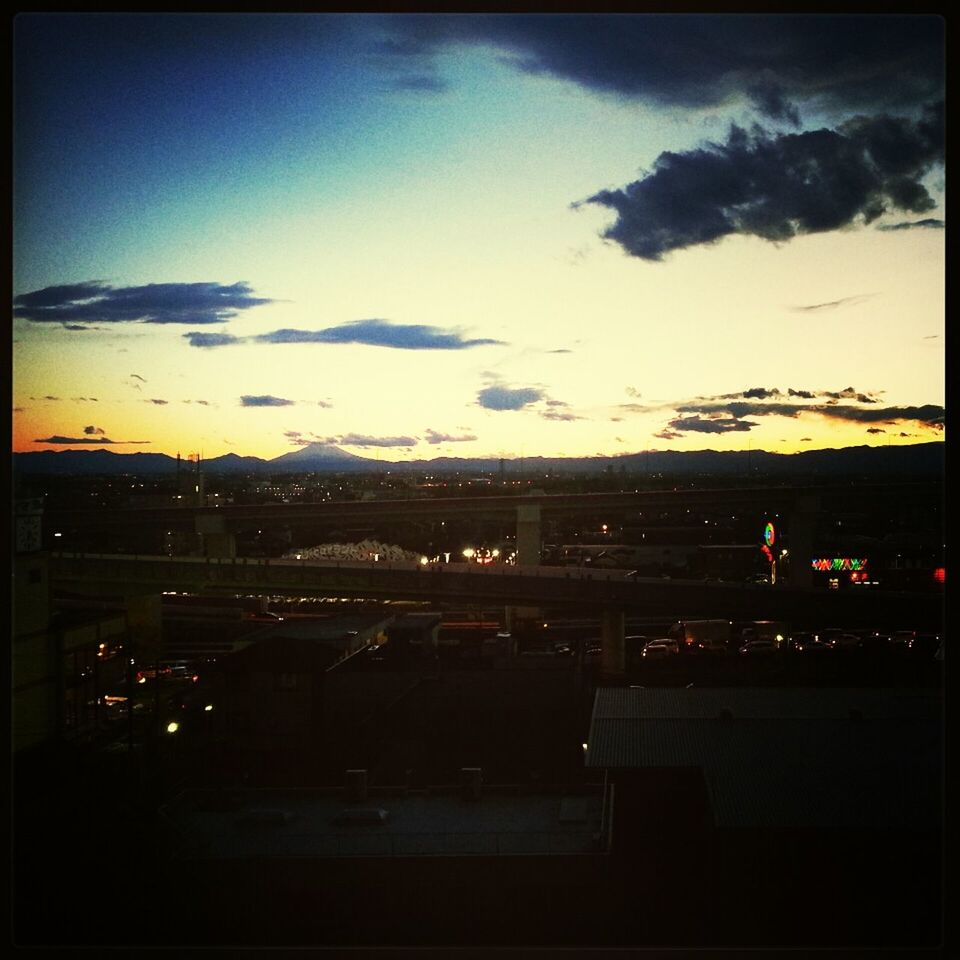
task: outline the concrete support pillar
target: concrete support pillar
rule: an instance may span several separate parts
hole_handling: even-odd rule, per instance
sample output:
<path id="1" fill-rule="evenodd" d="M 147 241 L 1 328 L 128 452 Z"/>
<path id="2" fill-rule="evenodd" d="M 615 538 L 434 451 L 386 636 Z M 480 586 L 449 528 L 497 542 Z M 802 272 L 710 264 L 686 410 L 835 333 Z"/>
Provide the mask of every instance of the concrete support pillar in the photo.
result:
<path id="1" fill-rule="evenodd" d="M 819 497 L 812 495 L 803 495 L 798 497 L 788 518 L 790 586 L 795 588 L 806 589 L 812 588 L 814 584 L 813 573 L 811 562 L 814 557 L 814 540 L 816 525 L 820 509 Z"/>
<path id="2" fill-rule="evenodd" d="M 541 553 L 541 509 L 539 504 L 521 505 L 517 509 L 517 564 L 522 565 L 539 565 Z"/>
<path id="3" fill-rule="evenodd" d="M 203 547 L 203 555 L 208 557 L 228 559 L 236 557 L 236 539 L 234 534 L 227 530 L 225 519 L 222 515 L 212 514 L 197 514 L 195 521 L 195 530 L 201 536 Z"/>
<path id="4" fill-rule="evenodd" d="M 603 609 L 601 617 L 601 673 L 603 678 L 611 680 L 622 679 L 625 673 L 625 613 L 623 607 L 617 606 L 608 606 Z"/>

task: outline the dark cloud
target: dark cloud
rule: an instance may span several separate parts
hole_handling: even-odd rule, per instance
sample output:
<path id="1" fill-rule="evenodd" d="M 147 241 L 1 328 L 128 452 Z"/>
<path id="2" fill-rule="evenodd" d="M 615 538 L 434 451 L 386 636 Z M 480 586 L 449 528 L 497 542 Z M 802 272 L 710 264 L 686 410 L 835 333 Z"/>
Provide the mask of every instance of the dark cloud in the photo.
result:
<path id="1" fill-rule="evenodd" d="M 479 405 L 486 409 L 498 411 L 517 410 L 534 403 L 544 398 L 544 393 L 541 389 L 529 387 L 523 388 L 511 388 L 501 385 L 491 385 L 480 390 L 477 397 Z"/>
<path id="2" fill-rule="evenodd" d="M 273 407 L 294 405 L 295 401 L 276 397 L 269 395 L 243 395 L 240 399 L 242 407 Z"/>
<path id="3" fill-rule="evenodd" d="M 320 400 L 315 401 L 316 405 L 322 408 L 329 409 L 333 408 L 333 404 L 327 401 Z"/>
<path id="4" fill-rule="evenodd" d="M 892 423 L 900 421 L 913 421 L 937 428 L 942 427 L 945 415 L 944 407 L 935 405 L 882 407 L 875 406 L 876 401 L 868 401 L 872 406 L 864 407 L 842 404 L 837 400 L 830 400 L 823 404 L 792 404 L 788 402 L 720 402 L 710 401 L 685 403 L 674 406 L 677 412 L 683 414 L 703 414 L 715 417 L 725 414 L 736 419 L 745 417 L 778 416 L 796 418 L 802 415 L 815 414 L 832 419 L 866 423 Z M 858 400 L 864 395 L 857 395 Z"/>
<path id="5" fill-rule="evenodd" d="M 800 115 L 796 105 L 786 99 L 783 88 L 776 82 L 767 80 L 758 82 L 747 88 L 746 92 L 756 109 L 762 114 L 768 118 L 786 123 L 796 127 L 800 126 Z"/>
<path id="6" fill-rule="evenodd" d="M 654 436 L 663 439 L 669 440 L 681 438 L 684 434 L 667 428 L 654 434 Z"/>
<path id="7" fill-rule="evenodd" d="M 90 397 L 78 397 L 76 398 L 72 398 L 73 401 L 78 402 L 99 402 L 98 398 Z"/>
<path id="8" fill-rule="evenodd" d="M 735 432 L 746 432 L 759 425 L 751 421 L 741 419 L 736 416 L 725 417 L 721 416 L 715 416 L 704 418 L 697 415 L 691 415 L 674 419 L 668 423 L 666 430 L 675 431 L 679 433 L 692 432 L 717 434 Z M 663 436 L 662 432 L 657 436 Z"/>
<path id="9" fill-rule="evenodd" d="M 939 335 L 925 335 L 922 339 L 926 340 L 935 339 L 939 339 Z"/>
<path id="10" fill-rule="evenodd" d="M 803 437 L 799 439 L 802 442 L 812 442 L 812 438 L 810 437 Z"/>
<path id="11" fill-rule="evenodd" d="M 675 107 L 715 107 L 739 97 L 774 119 L 796 123 L 794 99 L 826 106 L 859 108 L 908 103 L 939 96 L 943 88 L 944 23 L 940 17 L 855 15 L 842 16 L 710 15 L 461 15 L 425 17 L 395 16 L 381 20 L 387 34 L 376 50 L 383 59 L 423 72 L 435 55 L 460 45 L 491 46 L 500 51 L 507 62 L 528 73 L 547 74 L 576 83 L 593 91 Z"/>
<path id="12" fill-rule="evenodd" d="M 32 442 L 39 443 L 44 443 L 62 445 L 81 445 L 85 444 L 106 445 L 138 445 L 151 443 L 148 441 L 115 441 L 105 437 L 94 437 L 86 436 L 82 438 L 74 438 L 56 435 L 46 438 L 36 439 Z"/>
<path id="13" fill-rule="evenodd" d="M 330 442 L 348 446 L 369 447 L 406 447 L 416 445 L 417 439 L 409 436 L 389 437 L 375 437 L 351 433 L 335 439 L 331 438 Z"/>
<path id="14" fill-rule="evenodd" d="M 859 294 L 832 301 L 817 304 L 796 306 L 790 309 L 801 312 L 807 312 L 833 309 L 843 305 L 848 305 L 860 302 L 872 296 L 872 294 Z"/>
<path id="15" fill-rule="evenodd" d="M 901 222 L 894 224 L 889 224 L 879 225 L 876 229 L 886 231 L 896 231 L 920 228 L 933 229 L 945 229 L 945 223 L 943 220 L 934 218 L 928 218 L 917 221 Z"/>
<path id="16" fill-rule="evenodd" d="M 545 403 L 546 406 L 551 407 L 569 407 L 568 403 L 564 401 L 553 399 L 548 399 Z"/>
<path id="17" fill-rule="evenodd" d="M 561 348 L 544 351 L 548 354 L 569 354 L 573 352 L 572 350 L 565 348 Z"/>
<path id="18" fill-rule="evenodd" d="M 827 397 L 835 400 L 844 399 L 856 399 L 858 402 L 871 404 L 879 402 L 877 398 L 858 391 L 851 387 L 847 387 L 840 391 L 836 392 L 825 391 L 819 395 Z"/>
<path id="19" fill-rule="evenodd" d="M 202 348 L 208 348 L 224 346 L 243 342 L 245 338 L 226 333 L 190 332 L 182 335 L 186 339 L 188 339 L 190 346 Z"/>
<path id="20" fill-rule="evenodd" d="M 698 397 L 697 401 L 708 402 L 745 399 L 757 399 L 762 400 L 787 396 L 806 399 L 814 399 L 818 397 L 830 398 L 834 400 L 847 399 L 854 399 L 862 403 L 877 403 L 878 399 L 873 395 L 858 391 L 851 387 L 847 387 L 840 391 L 821 391 L 799 390 L 790 387 L 785 395 L 779 388 L 753 387 L 739 392 L 707 397 Z M 632 405 L 620 405 L 628 407 Z M 676 409 L 684 409 L 683 406 Z"/>
<path id="21" fill-rule="evenodd" d="M 682 153 L 664 152 L 654 161 L 653 172 L 619 190 L 602 190 L 582 202 L 604 206 L 614 210 L 618 217 L 602 236 L 619 244 L 631 256 L 657 262 L 670 251 L 712 243 L 732 234 L 753 235 L 772 242 L 785 242 L 798 235 L 839 229 L 859 222 L 870 223 L 890 208 L 922 213 L 936 206 L 921 180 L 930 169 L 943 161 L 943 103 L 928 108 L 920 121 L 889 116 L 855 117 L 834 130 L 824 129 L 779 135 L 755 126 L 749 131 L 732 124 L 726 143 L 706 143 L 700 148 Z"/>
<path id="22" fill-rule="evenodd" d="M 866 433 L 871 434 L 886 433 L 886 430 L 882 428 L 872 427 L 871 428 L 867 428 Z"/>
<path id="23" fill-rule="evenodd" d="M 64 323 L 63 326 L 64 330 L 72 331 L 97 330 L 102 328 L 82 324 L 68 323 Z"/>
<path id="24" fill-rule="evenodd" d="M 541 411 L 540 417 L 545 420 L 562 421 L 566 422 L 585 419 L 582 417 L 566 411 L 563 412 L 553 409 Z"/>
<path id="25" fill-rule="evenodd" d="M 26 408 L 17 406 L 19 407 L 13 407 L 11 412 L 15 413 L 24 412 Z"/>
<path id="26" fill-rule="evenodd" d="M 209 324 L 223 322 L 236 316 L 239 311 L 273 301 L 253 296 L 251 287 L 242 281 L 228 286 L 215 282 L 151 284 L 133 287 L 113 287 L 98 280 L 85 283 L 45 288 L 15 297 L 13 316 L 33 322 L 83 323 L 88 322 L 139 322 L 160 324 L 175 323 Z"/>
<path id="27" fill-rule="evenodd" d="M 105 435 L 106 431 L 102 428 L 93 425 L 89 425 L 84 427 L 84 435 L 98 435 L 100 436 Z"/>
<path id="28" fill-rule="evenodd" d="M 133 373 L 129 375 L 133 378 L 138 379 L 145 383 L 148 381 L 142 376 L 138 374 L 134 373 Z"/>
<path id="29" fill-rule="evenodd" d="M 248 337 L 238 337 L 231 334 L 192 332 L 183 335 L 192 346 L 209 348 L 248 342 L 272 344 L 356 344 L 414 350 L 457 350 L 488 345 L 505 345 L 503 341 L 487 338 L 467 338 L 457 331 L 447 331 L 433 326 L 396 324 L 380 319 L 352 321 L 342 325 L 318 330 L 282 329 Z"/>
<path id="30" fill-rule="evenodd" d="M 164 399 L 151 398 L 142 402 L 148 402 L 155 405 L 167 405 L 168 401 Z"/>
<path id="31" fill-rule="evenodd" d="M 459 332 L 449 332 L 433 326 L 396 324 L 379 319 L 353 321 L 339 326 L 315 331 L 290 329 L 283 329 L 256 336 L 251 339 L 265 343 L 351 343 L 414 350 L 453 350 L 485 345 L 503 345 L 502 341 L 487 338 L 475 339 L 465 339 Z"/>
<path id="32" fill-rule="evenodd" d="M 428 444 L 438 444 L 444 442 L 464 442 L 477 440 L 477 436 L 469 433 L 458 436 L 441 433 L 429 428 L 425 432 L 424 438 Z"/>

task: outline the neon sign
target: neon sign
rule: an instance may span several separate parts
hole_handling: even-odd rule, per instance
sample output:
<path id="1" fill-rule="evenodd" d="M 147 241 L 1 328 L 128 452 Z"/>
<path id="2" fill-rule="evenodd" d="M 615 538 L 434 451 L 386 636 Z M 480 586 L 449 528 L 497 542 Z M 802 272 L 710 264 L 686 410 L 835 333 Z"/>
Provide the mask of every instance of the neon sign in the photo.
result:
<path id="1" fill-rule="evenodd" d="M 767 522 L 765 526 L 763 537 L 765 545 L 768 547 L 772 547 L 776 538 L 776 532 L 772 522 Z"/>
<path id="2" fill-rule="evenodd" d="M 813 570 L 824 572 L 837 571 L 860 571 L 866 569 L 868 562 L 866 558 L 848 558 L 815 558 L 811 561 Z"/>

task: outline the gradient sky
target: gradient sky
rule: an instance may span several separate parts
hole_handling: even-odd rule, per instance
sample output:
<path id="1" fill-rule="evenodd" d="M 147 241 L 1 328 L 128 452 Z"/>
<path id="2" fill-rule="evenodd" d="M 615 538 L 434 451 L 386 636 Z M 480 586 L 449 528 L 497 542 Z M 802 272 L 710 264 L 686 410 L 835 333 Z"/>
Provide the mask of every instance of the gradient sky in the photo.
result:
<path id="1" fill-rule="evenodd" d="M 940 440 L 944 432 L 944 308 L 943 21 L 936 17 L 269 15 L 20 15 L 14 21 L 14 170 L 13 437 L 15 451 L 82 449 L 275 456 L 316 440 L 387 460 L 458 456 L 579 456 L 659 449 L 795 450 Z"/>

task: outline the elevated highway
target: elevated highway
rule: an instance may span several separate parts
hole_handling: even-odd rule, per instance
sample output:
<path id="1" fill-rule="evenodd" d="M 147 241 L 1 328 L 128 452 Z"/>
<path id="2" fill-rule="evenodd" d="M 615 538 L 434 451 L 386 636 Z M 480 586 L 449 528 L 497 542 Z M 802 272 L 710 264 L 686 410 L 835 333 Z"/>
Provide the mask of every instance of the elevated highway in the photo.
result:
<path id="1" fill-rule="evenodd" d="M 634 578 L 622 570 L 587 570 L 566 567 L 451 564 L 424 565 L 408 562 L 231 559 L 55 553 L 50 558 L 51 581 L 60 588 L 83 593 L 188 591 L 206 593 L 342 597 L 561 608 L 599 614 L 611 611 L 676 618 L 772 619 L 842 626 L 882 625 L 927 629 L 940 628 L 942 596 L 849 590 L 831 591 L 698 581 Z"/>
<path id="2" fill-rule="evenodd" d="M 198 517 L 215 518 L 230 529 L 243 524 L 295 524 L 311 522 L 389 518 L 447 519 L 466 516 L 515 517 L 521 508 L 537 507 L 542 515 L 594 514 L 682 506 L 752 506 L 770 510 L 791 511 L 803 498 L 814 498 L 826 507 L 835 500 L 854 500 L 859 503 L 887 501 L 900 503 L 943 498 L 943 484 L 937 481 L 914 482 L 852 483 L 811 486 L 748 486 L 714 489 L 681 489 L 606 493 L 493 495 L 489 496 L 422 498 L 305 503 L 229 504 L 218 506 L 123 507 L 112 509 L 48 510 L 44 521 L 77 527 L 140 524 L 194 527 Z"/>

